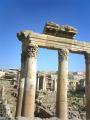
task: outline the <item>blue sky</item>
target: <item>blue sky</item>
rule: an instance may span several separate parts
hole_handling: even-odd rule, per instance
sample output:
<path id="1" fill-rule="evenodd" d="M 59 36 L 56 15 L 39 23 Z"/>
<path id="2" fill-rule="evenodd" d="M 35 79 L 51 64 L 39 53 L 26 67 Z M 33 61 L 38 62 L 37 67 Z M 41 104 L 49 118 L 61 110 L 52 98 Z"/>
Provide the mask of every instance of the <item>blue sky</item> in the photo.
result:
<path id="1" fill-rule="evenodd" d="M 27 30 L 27 29 L 31 30 L 35 32 L 42 33 L 45 22 L 50 21 L 56 22 L 57 23 L 61 25 L 70 25 L 75 27 L 78 29 L 78 33 L 76 37 L 76 39 L 90 42 L 90 1 L 88 0 L 0 0 L 0 68 L 20 68 L 20 64 L 21 44 L 18 40 L 16 36 L 16 33 L 22 30 Z M 38 55 L 38 70 L 57 70 L 58 59 L 57 58 L 57 51 L 53 51 L 44 49 L 40 49 Z M 69 57 L 69 70 L 72 71 L 81 71 L 85 70 L 84 57 L 80 55 L 72 54 L 70 54 Z"/>

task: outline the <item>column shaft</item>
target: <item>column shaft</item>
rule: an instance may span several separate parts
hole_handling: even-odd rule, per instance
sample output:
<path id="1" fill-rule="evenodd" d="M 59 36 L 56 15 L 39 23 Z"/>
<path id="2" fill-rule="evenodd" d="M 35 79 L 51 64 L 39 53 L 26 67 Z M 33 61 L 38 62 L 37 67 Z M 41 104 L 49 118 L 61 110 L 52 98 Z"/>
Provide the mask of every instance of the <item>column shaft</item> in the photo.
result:
<path id="1" fill-rule="evenodd" d="M 39 73 L 37 73 L 37 77 L 36 84 L 36 91 L 39 91 L 39 81 L 40 83 L 39 78 Z"/>
<path id="2" fill-rule="evenodd" d="M 90 120 L 90 54 L 86 54 L 85 56 L 86 60 L 86 88 L 85 86 L 86 90 L 85 88 L 86 96 L 86 120 Z"/>
<path id="3" fill-rule="evenodd" d="M 64 49 L 58 51 L 59 66 L 58 64 L 58 75 L 57 88 L 57 92 L 56 107 L 56 113 L 57 117 L 61 119 L 62 120 L 67 120 L 68 118 L 67 102 L 67 89 L 68 75 L 68 63 L 67 58 L 68 50 L 65 49 L 63 50 Z"/>
<path id="4" fill-rule="evenodd" d="M 43 79 L 43 91 L 46 91 L 46 79 L 45 74 L 44 72 Z"/>
<path id="5" fill-rule="evenodd" d="M 54 86 L 54 92 L 58 91 L 57 90 L 57 79 L 54 79 L 54 84 L 53 82 Z"/>
<path id="6" fill-rule="evenodd" d="M 25 74 L 25 54 L 26 53 L 22 52 L 21 57 L 21 68 L 20 77 L 17 79 L 19 79 L 19 83 L 18 94 L 18 99 L 16 109 L 16 117 L 19 116 L 21 116 L 22 106 L 23 98 L 24 88 Z"/>
<path id="7" fill-rule="evenodd" d="M 30 117 L 34 117 L 35 103 L 35 98 L 36 84 L 36 59 L 37 47 L 32 46 L 28 46 L 26 50 L 27 54 L 26 63 L 26 70 L 25 85 L 24 92 L 23 103 L 22 112 L 22 116 Z"/>

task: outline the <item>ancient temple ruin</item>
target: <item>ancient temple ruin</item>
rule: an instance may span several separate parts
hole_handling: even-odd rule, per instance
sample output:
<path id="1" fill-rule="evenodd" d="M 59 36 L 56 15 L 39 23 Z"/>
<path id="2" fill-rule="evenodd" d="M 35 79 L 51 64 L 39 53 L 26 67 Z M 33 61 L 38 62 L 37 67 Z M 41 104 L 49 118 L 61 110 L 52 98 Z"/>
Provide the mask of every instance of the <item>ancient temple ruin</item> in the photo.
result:
<path id="1" fill-rule="evenodd" d="M 21 73 L 19 90 L 18 101 L 17 107 L 16 116 L 33 117 L 34 117 L 35 106 L 35 102 L 36 82 L 36 71 L 37 57 L 38 49 L 41 48 L 46 48 L 54 50 L 58 50 L 58 76 L 57 87 L 56 106 L 56 117 L 60 118 L 62 120 L 67 120 L 68 118 L 68 114 L 67 116 L 68 111 L 67 106 L 67 92 L 68 72 L 68 54 L 71 53 L 83 54 L 85 56 L 86 68 L 86 119 L 89 120 L 90 118 L 90 43 L 86 42 L 82 42 L 75 39 L 74 36 L 76 35 L 77 31 L 76 29 L 70 26 L 60 26 L 52 22 L 50 22 L 46 24 L 44 28 L 43 34 L 35 33 L 31 31 L 27 30 L 19 32 L 17 35 L 18 39 L 22 42 L 22 46 L 21 63 Z"/>

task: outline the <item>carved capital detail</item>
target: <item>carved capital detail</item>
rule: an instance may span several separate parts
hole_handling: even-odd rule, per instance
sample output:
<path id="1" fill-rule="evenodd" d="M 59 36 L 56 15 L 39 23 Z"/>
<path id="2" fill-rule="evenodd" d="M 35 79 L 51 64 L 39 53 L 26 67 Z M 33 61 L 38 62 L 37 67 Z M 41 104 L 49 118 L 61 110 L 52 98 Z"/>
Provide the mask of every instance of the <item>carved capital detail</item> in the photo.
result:
<path id="1" fill-rule="evenodd" d="M 37 55 L 38 47 L 37 46 L 29 45 L 26 49 L 26 56 L 29 57 L 36 57 Z"/>
<path id="2" fill-rule="evenodd" d="M 85 60 L 86 64 L 90 64 L 90 53 L 86 53 L 85 56 Z"/>
<path id="3" fill-rule="evenodd" d="M 59 61 L 66 60 L 68 59 L 68 55 L 69 51 L 68 49 L 60 49 L 59 51 L 58 49 Z"/>

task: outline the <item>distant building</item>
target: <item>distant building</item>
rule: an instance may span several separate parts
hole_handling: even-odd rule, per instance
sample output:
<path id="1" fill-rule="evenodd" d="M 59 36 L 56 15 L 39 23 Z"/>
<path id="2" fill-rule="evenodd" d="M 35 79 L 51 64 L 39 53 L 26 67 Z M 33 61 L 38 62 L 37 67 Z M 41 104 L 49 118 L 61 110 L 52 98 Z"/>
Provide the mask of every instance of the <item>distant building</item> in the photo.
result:
<path id="1" fill-rule="evenodd" d="M 39 90 L 44 91 L 57 91 L 57 81 L 58 77 L 56 72 L 37 72 L 37 77 L 36 90 L 39 91 Z M 70 72 L 68 76 L 68 91 L 74 91 L 85 88 L 85 73 L 83 72 Z"/>
<path id="2" fill-rule="evenodd" d="M 46 72 L 38 72 L 37 75 L 37 85 L 36 83 L 37 92 L 38 90 L 49 91 L 56 91 L 57 85 L 57 74 L 56 73 Z"/>

